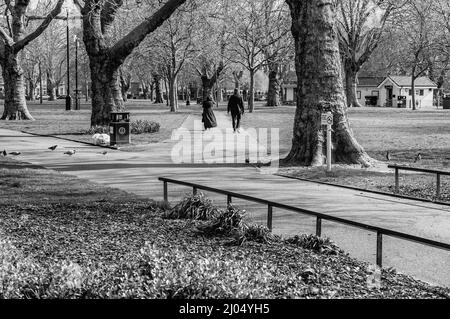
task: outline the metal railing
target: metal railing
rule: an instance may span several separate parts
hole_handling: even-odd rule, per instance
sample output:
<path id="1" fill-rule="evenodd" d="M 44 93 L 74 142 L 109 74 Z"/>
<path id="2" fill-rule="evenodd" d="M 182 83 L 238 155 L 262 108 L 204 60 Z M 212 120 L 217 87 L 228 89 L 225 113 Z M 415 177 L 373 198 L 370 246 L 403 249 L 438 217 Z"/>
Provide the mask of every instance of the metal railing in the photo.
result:
<path id="1" fill-rule="evenodd" d="M 388 165 L 388 168 L 396 170 L 395 171 L 395 191 L 394 189 L 395 194 L 399 194 L 399 172 L 400 170 L 409 171 L 420 172 L 425 173 L 436 174 L 436 199 L 437 201 L 440 197 L 441 193 L 441 176 L 450 176 L 450 172 L 446 171 L 437 170 L 429 169 L 416 168 L 407 166 L 393 165 Z"/>
<path id="2" fill-rule="evenodd" d="M 440 242 L 412 235 L 392 230 L 387 229 L 333 216 L 308 210 L 255 197 L 215 188 L 194 183 L 160 177 L 159 180 L 163 182 L 163 193 L 164 201 L 168 202 L 168 183 L 191 187 L 194 195 L 200 190 L 226 195 L 228 205 L 232 204 L 232 199 L 237 198 L 267 205 L 267 226 L 272 232 L 273 226 L 273 209 L 277 208 L 316 217 L 316 236 L 322 237 L 322 221 L 326 220 L 374 232 L 377 234 L 376 253 L 376 264 L 382 268 L 383 244 L 383 235 L 388 236 L 429 246 L 450 251 L 450 244 Z"/>

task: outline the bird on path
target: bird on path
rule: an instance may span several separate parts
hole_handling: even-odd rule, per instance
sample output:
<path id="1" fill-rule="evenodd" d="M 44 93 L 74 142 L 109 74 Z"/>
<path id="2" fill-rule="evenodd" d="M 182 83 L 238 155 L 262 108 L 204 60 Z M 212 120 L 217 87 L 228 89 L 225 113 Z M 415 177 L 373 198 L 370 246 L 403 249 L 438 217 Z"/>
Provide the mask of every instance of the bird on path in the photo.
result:
<path id="1" fill-rule="evenodd" d="M 389 161 L 391 160 L 390 153 L 390 151 L 387 151 L 386 156 L 386 160 Z"/>
<path id="2" fill-rule="evenodd" d="M 108 153 L 109 152 L 105 151 L 98 154 L 107 155 Z"/>
<path id="3" fill-rule="evenodd" d="M 76 152 L 76 150 L 70 150 L 66 152 L 63 154 L 71 156 L 75 154 Z"/>
<path id="4" fill-rule="evenodd" d="M 3 156 L 7 156 L 7 153 L 5 149 L 2 153 Z"/>
<path id="5" fill-rule="evenodd" d="M 58 146 L 59 145 L 55 145 L 48 148 L 49 149 L 53 151 L 58 147 Z"/>
<path id="6" fill-rule="evenodd" d="M 15 156 L 17 156 L 21 154 L 21 152 L 19 152 L 13 151 L 15 152 L 11 152 L 8 154 Z"/>
<path id="7" fill-rule="evenodd" d="M 420 153 L 419 152 L 415 158 L 414 164 L 415 163 L 416 163 L 422 160 L 422 154 Z"/>

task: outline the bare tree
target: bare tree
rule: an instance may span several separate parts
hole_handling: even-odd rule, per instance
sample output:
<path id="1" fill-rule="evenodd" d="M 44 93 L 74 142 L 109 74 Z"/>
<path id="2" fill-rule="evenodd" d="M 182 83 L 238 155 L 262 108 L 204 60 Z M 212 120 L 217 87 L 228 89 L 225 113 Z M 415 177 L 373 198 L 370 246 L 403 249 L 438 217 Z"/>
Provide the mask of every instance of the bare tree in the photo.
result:
<path id="1" fill-rule="evenodd" d="M 288 28 L 282 28 L 279 23 L 280 20 L 273 17 L 274 15 L 282 13 L 282 10 L 274 6 L 280 2 L 273 2 L 268 0 L 262 1 L 250 0 L 252 1 L 240 1 L 235 5 L 234 10 L 230 16 L 233 28 L 231 31 L 232 37 L 232 44 L 229 49 L 230 51 L 230 60 L 234 63 L 239 64 L 249 72 L 250 82 L 249 87 L 248 106 L 250 114 L 254 109 L 254 101 L 255 73 L 267 65 L 268 61 L 272 62 L 273 70 L 278 60 L 276 56 L 279 52 L 276 47 L 288 32 Z"/>
<path id="2" fill-rule="evenodd" d="M 389 18 L 395 9 L 399 7 L 399 1 L 369 0 L 343 0 L 338 2 L 338 30 L 341 55 L 345 72 L 347 105 L 350 107 L 360 107 L 356 94 L 357 76 L 361 68 L 368 60 L 381 41 Z"/>
<path id="3" fill-rule="evenodd" d="M 291 23 L 290 18 L 289 11 L 286 4 L 277 0 L 264 0 L 263 3 L 265 37 L 268 44 L 263 43 L 263 48 L 266 61 L 266 69 L 269 79 L 267 98 L 267 106 L 277 106 L 281 105 L 281 101 L 280 96 L 282 80 L 282 68 L 284 64 L 289 63 L 293 56 L 289 53 L 293 52 L 293 43 L 291 35 L 289 33 L 289 27 Z"/>
<path id="4" fill-rule="evenodd" d="M 198 13 L 202 8 L 197 5 L 192 0 L 184 6 L 183 10 L 176 13 L 169 18 L 161 29 L 157 33 L 153 35 L 149 50 L 156 50 L 159 62 L 165 65 L 167 79 L 169 86 L 169 105 L 172 112 L 178 111 L 178 78 L 184 66 L 198 54 L 197 43 L 198 45 L 199 20 L 201 16 Z"/>
<path id="5" fill-rule="evenodd" d="M 117 14 L 119 10 L 124 4 L 124 0 L 111 0 L 107 1 L 97 0 L 86 0 L 83 4 L 77 0 L 76 1 L 80 7 L 83 18 L 83 39 L 89 59 L 90 65 L 92 88 L 92 106 L 91 125 L 108 125 L 110 121 L 110 111 L 123 110 L 125 107 L 122 96 L 118 79 L 119 74 L 118 70 L 125 60 L 140 43 L 150 34 L 163 24 L 172 14 L 179 7 L 187 0 L 169 0 L 162 5 L 150 16 L 145 19 L 128 33 L 117 41 L 112 41 L 108 36 L 110 30 L 115 20 Z"/>
<path id="6" fill-rule="evenodd" d="M 0 61 L 5 88 L 5 100 L 4 111 L 1 120 L 17 120 L 15 119 L 34 120 L 28 110 L 25 97 L 25 91 L 23 70 L 20 64 L 20 59 L 19 54 L 27 45 L 41 35 L 44 30 L 48 27 L 53 19 L 60 13 L 64 0 L 58 0 L 55 6 L 39 25 L 39 26 L 26 35 L 26 15 L 30 0 L 5 0 L 6 10 L 5 8 L 4 15 L 7 27 L 0 27 Z"/>
<path id="7" fill-rule="evenodd" d="M 332 127 L 334 131 L 333 146 L 334 157 L 336 161 L 347 163 L 358 163 L 368 166 L 372 163 L 369 157 L 353 136 L 347 116 L 347 108 L 343 84 L 341 60 L 335 20 L 335 6 L 332 0 L 287 0 L 292 15 L 292 32 L 295 42 L 295 49 L 296 57 L 295 61 L 298 83 L 297 107 L 294 123 L 294 132 L 292 148 L 285 161 L 299 163 L 305 165 L 323 165 L 323 147 L 325 140 L 324 132 L 321 125 L 321 113 L 330 111 L 334 116 L 334 121 Z"/>
<path id="8" fill-rule="evenodd" d="M 434 1 L 430 0 L 408 0 L 402 11 L 402 22 L 397 24 L 395 30 L 403 40 L 404 44 L 397 57 L 397 63 L 408 69 L 411 77 L 411 84 L 412 106 L 413 110 L 417 110 L 416 99 L 415 81 L 429 70 L 431 65 L 441 56 L 438 53 L 437 29 L 438 29 L 436 22 L 433 18 L 433 5 Z"/>

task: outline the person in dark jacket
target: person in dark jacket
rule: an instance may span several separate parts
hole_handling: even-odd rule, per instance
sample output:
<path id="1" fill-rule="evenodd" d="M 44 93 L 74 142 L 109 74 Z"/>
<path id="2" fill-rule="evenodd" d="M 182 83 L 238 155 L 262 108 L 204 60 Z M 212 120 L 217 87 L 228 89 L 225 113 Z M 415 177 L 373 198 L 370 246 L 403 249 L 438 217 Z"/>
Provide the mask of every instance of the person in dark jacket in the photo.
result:
<path id="1" fill-rule="evenodd" d="M 240 126 L 241 114 L 244 114 L 244 105 L 242 97 L 239 94 L 239 90 L 235 89 L 233 94 L 230 98 L 228 104 L 228 114 L 231 112 L 233 127 L 234 132 L 239 131 Z"/>
<path id="2" fill-rule="evenodd" d="M 202 121 L 206 130 L 217 126 L 216 118 L 214 114 L 213 109 L 214 104 L 211 96 L 208 96 L 206 100 L 204 101 L 202 106 L 203 108 Z"/>

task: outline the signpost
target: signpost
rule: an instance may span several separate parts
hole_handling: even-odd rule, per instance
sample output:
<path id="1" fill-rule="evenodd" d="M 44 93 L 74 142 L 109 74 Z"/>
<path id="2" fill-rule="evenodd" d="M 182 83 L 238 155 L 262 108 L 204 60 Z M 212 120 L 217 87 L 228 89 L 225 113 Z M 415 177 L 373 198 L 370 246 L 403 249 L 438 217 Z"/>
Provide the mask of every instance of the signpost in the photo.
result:
<path id="1" fill-rule="evenodd" d="M 327 127 L 327 171 L 331 173 L 332 167 L 331 159 L 332 157 L 332 134 L 333 114 L 330 112 L 326 113 L 321 114 L 321 125 Z"/>

